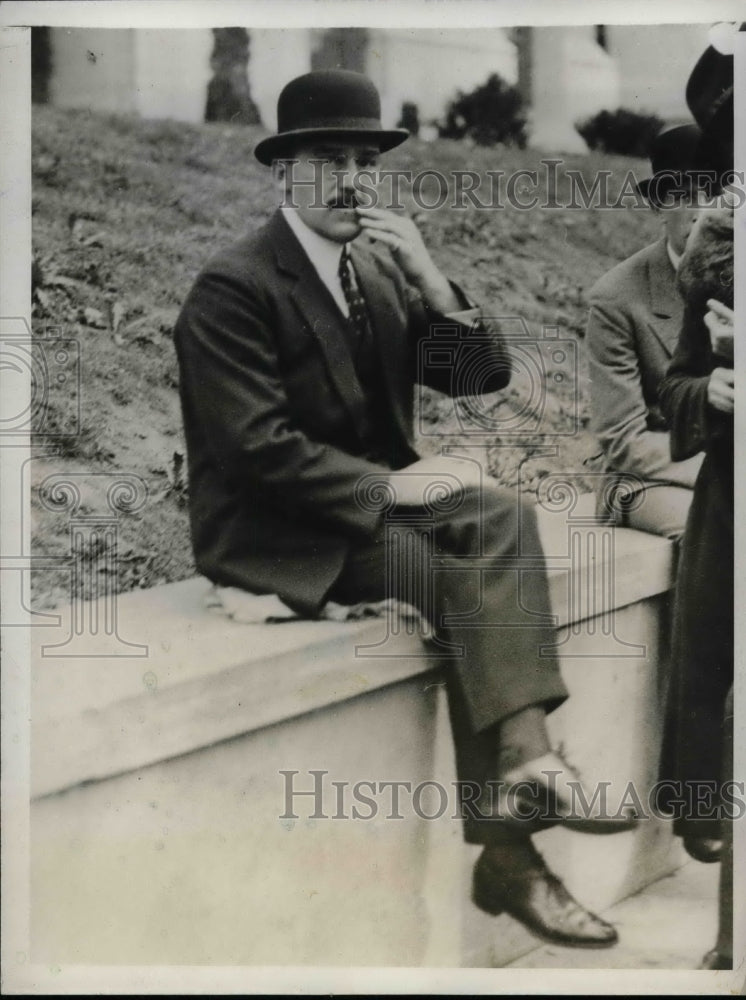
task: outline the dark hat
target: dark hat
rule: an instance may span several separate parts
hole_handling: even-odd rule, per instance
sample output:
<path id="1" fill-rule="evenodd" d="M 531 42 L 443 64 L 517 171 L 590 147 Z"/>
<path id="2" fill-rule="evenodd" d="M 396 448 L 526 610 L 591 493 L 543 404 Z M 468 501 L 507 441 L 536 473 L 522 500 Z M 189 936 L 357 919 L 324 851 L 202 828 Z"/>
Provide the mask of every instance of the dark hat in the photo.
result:
<path id="1" fill-rule="evenodd" d="M 734 59 L 732 55 L 723 55 L 712 47 L 708 47 L 698 61 L 689 78 L 686 89 L 686 102 L 693 116 L 704 132 L 718 131 L 724 127 L 729 128 L 731 135 L 733 130 L 733 117 Z"/>
<path id="2" fill-rule="evenodd" d="M 636 188 L 641 195 L 654 204 L 659 204 L 667 193 L 675 188 L 680 190 L 687 179 L 686 175 L 690 173 L 696 174 L 706 171 L 707 167 L 703 159 L 701 142 L 702 134 L 698 126 L 692 123 L 663 128 L 657 135 L 651 144 L 650 157 L 653 176 L 642 180 L 636 184 Z"/>
<path id="3" fill-rule="evenodd" d="M 315 136 L 344 137 L 349 139 L 372 140 L 382 152 L 393 148 L 403 142 L 410 134 L 406 129 L 383 130 L 382 125 L 379 93 L 373 83 L 363 74 L 345 70 L 312 71 L 291 81 L 283 88 L 278 100 L 278 133 L 259 142 L 255 149 L 255 155 L 262 164 L 270 165 L 273 159 L 292 153 L 296 140 Z"/>
<path id="4" fill-rule="evenodd" d="M 733 170 L 734 114 L 734 71 L 735 25 L 721 24 L 726 33 L 725 37 L 721 34 L 720 42 L 726 42 L 724 52 L 715 43 L 708 46 L 692 70 L 686 88 L 686 102 L 703 133 L 702 143 L 704 154 L 715 170 L 725 173 Z M 739 32 L 746 30 L 746 24 L 740 24 Z M 728 39 L 728 27 L 732 33 Z"/>
<path id="5" fill-rule="evenodd" d="M 711 44 L 701 56 L 694 67 L 687 82 L 686 93 L 687 104 L 695 120 L 708 138 L 728 138 L 732 140 L 733 135 L 734 89 L 734 54 L 722 53 Z M 743 24 L 740 30 L 745 30 Z"/>

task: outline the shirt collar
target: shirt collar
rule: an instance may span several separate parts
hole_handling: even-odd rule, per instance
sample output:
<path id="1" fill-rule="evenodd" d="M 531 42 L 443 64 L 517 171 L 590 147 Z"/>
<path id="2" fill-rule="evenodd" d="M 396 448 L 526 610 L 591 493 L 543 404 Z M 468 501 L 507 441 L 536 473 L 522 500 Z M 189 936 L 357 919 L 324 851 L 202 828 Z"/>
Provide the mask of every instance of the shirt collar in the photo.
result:
<path id="1" fill-rule="evenodd" d="M 682 255 L 676 253 L 673 248 L 669 240 L 666 240 L 666 247 L 669 259 L 675 271 L 678 271 L 679 264 L 681 260 Z"/>
<path id="2" fill-rule="evenodd" d="M 285 219 L 311 261 L 322 276 L 337 273 L 343 249 L 342 245 L 324 237 L 309 228 L 302 220 L 295 209 L 284 205 L 281 209 Z"/>

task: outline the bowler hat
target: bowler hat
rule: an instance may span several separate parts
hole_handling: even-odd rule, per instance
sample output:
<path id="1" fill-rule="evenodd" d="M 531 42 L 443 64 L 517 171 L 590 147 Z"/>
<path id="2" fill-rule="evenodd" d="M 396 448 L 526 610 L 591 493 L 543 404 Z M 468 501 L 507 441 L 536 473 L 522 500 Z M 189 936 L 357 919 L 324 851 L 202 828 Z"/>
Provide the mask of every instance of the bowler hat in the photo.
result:
<path id="1" fill-rule="evenodd" d="M 746 22 L 740 25 L 719 23 L 710 32 L 711 43 L 701 56 L 691 72 L 686 89 L 686 101 L 693 116 L 708 140 L 733 141 L 734 82 L 734 51 L 737 31 L 746 31 Z"/>
<path id="2" fill-rule="evenodd" d="M 642 180 L 635 185 L 640 194 L 653 204 L 660 204 L 666 194 L 674 188 L 681 190 L 684 181 L 697 179 L 701 186 L 702 180 L 695 177 L 687 178 L 687 174 L 700 174 L 707 169 L 703 159 L 701 142 L 702 134 L 698 126 L 693 123 L 663 128 L 653 140 L 650 151 L 650 157 L 653 176 Z"/>
<path id="3" fill-rule="evenodd" d="M 721 23 L 710 31 L 711 44 L 702 55 L 691 72 L 686 89 L 686 98 L 690 111 L 703 132 L 702 145 L 708 160 L 717 171 L 727 172 L 733 169 L 734 113 L 734 55 L 736 26 Z M 739 32 L 746 30 L 746 24 L 740 24 Z"/>
<path id="4" fill-rule="evenodd" d="M 731 137 L 733 133 L 734 89 L 734 55 L 722 54 L 711 46 L 705 50 L 692 71 L 686 86 L 686 98 L 690 111 L 702 130 L 708 135 L 717 136 L 724 130 L 728 131 Z"/>
<path id="5" fill-rule="evenodd" d="M 379 94 L 372 81 L 362 74 L 345 70 L 312 71 L 292 80 L 283 88 L 278 100 L 278 133 L 259 142 L 255 149 L 255 155 L 261 163 L 269 166 L 274 158 L 291 155 L 299 139 L 327 136 L 359 140 L 372 140 L 381 152 L 391 149 L 403 142 L 410 135 L 406 129 L 385 130 L 382 126 Z"/>

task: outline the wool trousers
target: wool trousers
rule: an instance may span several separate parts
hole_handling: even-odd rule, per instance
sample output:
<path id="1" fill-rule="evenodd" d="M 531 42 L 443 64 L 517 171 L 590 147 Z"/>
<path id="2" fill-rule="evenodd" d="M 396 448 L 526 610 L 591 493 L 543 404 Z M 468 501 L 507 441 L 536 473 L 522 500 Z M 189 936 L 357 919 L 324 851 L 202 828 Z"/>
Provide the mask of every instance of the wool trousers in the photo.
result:
<path id="1" fill-rule="evenodd" d="M 327 597 L 344 604 L 393 598 L 414 605 L 432 624 L 430 651 L 443 658 L 466 834 L 468 842 L 485 843 L 500 836 L 501 822 L 483 819 L 472 804 L 489 781 L 496 780 L 500 722 L 528 706 L 540 706 L 549 713 L 568 697 L 553 647 L 555 632 L 552 622 L 545 562 L 533 505 L 488 480 L 484 485 L 463 487 L 457 494 L 417 506 L 394 504 L 384 517 L 377 535 L 370 541 L 351 550 L 340 575 Z"/>

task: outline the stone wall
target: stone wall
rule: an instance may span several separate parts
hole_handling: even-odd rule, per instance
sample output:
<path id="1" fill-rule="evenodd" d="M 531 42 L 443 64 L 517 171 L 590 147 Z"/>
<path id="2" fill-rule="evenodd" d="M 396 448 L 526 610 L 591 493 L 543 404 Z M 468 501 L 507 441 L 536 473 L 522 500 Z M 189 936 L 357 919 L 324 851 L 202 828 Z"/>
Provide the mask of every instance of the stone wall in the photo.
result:
<path id="1" fill-rule="evenodd" d="M 479 848 L 463 845 L 455 807 L 453 750 L 439 663 L 427 658 L 417 633 L 392 632 L 385 618 L 356 623 L 300 622 L 275 625 L 240 625 L 205 610 L 206 581 L 197 579 L 118 597 L 115 616 L 61 609 L 58 622 L 32 630 L 31 940 L 33 962 L 83 964 L 501 966 L 538 946 L 537 940 L 509 917 L 485 917 L 469 901 L 470 870 Z M 596 526 L 581 510 L 540 512 L 561 665 L 572 697 L 549 718 L 553 737 L 587 778 L 646 789 L 656 780 L 672 544 L 653 536 Z M 651 820 L 626 833 L 593 838 L 553 828 L 537 836 L 537 844 L 574 893 L 589 906 L 601 909 L 679 866 L 668 823 Z M 406 793 L 397 819 L 387 792 L 353 817 L 353 785 L 404 780 L 414 789 L 433 779 L 452 791 L 441 813 L 439 800 L 426 793 L 415 810 Z M 112 655 L 107 629 L 141 645 Z"/>

